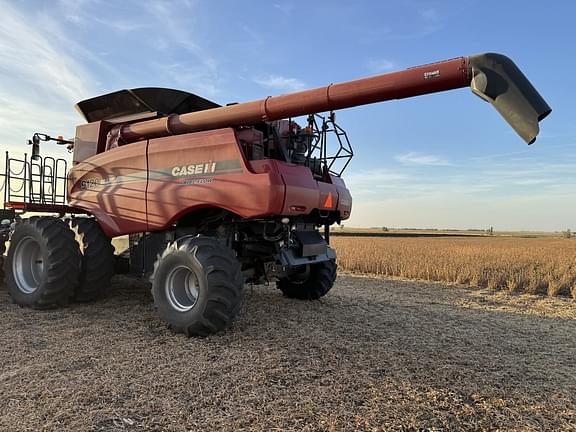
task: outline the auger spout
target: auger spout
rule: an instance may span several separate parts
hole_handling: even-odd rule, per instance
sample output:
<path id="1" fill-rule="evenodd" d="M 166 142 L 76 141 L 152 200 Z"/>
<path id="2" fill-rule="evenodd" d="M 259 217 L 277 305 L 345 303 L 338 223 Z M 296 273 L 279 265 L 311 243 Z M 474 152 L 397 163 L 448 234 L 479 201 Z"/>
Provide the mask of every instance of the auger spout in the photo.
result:
<path id="1" fill-rule="evenodd" d="M 539 122 L 545 118 L 552 110 L 542 97 L 515 64 L 507 57 L 500 54 L 488 53 L 469 57 L 469 63 L 471 78 L 470 86 L 473 92 L 484 100 L 492 104 L 500 114 L 520 136 L 530 145 L 534 142 L 539 132 Z"/>

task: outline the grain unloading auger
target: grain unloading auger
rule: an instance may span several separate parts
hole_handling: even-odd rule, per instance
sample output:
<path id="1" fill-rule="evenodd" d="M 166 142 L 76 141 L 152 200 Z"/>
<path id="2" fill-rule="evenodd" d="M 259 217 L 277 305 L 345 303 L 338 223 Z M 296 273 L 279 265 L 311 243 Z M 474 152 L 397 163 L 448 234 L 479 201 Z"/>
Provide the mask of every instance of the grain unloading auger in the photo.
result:
<path id="1" fill-rule="evenodd" d="M 473 92 L 492 104 L 526 143 L 533 143 L 539 131 L 539 122 L 551 112 L 547 104 L 511 60 L 499 54 L 483 54 L 419 66 L 401 71 L 246 103 L 221 106 L 192 94 L 170 89 L 146 88 L 125 90 L 83 101 L 76 106 L 89 123 L 78 126 L 74 142 L 54 139 L 73 148 L 73 166 L 63 178 L 57 159 L 38 156 L 39 141 L 53 138 L 37 133 L 32 141 L 34 158 L 22 160 L 24 193 L 17 201 L 7 186 L 6 206 L 19 211 L 58 212 L 59 217 L 30 218 L 14 225 L 5 266 L 7 285 L 15 303 L 35 307 L 48 307 L 72 300 L 93 300 L 109 286 L 115 262 L 110 238 L 129 234 L 129 267 L 132 274 L 152 276 L 152 291 L 159 314 L 174 330 L 191 335 L 204 335 L 225 329 L 240 309 L 244 283 L 275 281 L 286 297 L 317 300 L 330 290 L 336 277 L 336 254 L 329 246 L 329 226 L 350 217 L 352 199 L 340 175 L 353 155 L 346 133 L 335 123 L 333 110 L 471 86 Z M 308 114 L 308 124 L 303 128 L 290 119 Z M 337 150 L 330 155 L 327 136 L 333 132 Z M 67 182 L 67 194 L 59 194 L 58 179 Z M 11 173 L 13 159 L 7 157 L 7 173 Z M 316 113 L 331 112 L 326 119 Z M 11 185 L 18 180 L 5 176 Z"/>
<path id="2" fill-rule="evenodd" d="M 405 70 L 295 93 L 263 99 L 256 101 L 192 113 L 164 117 L 160 119 L 119 126 L 117 132 L 121 140 L 129 142 L 175 134 L 180 134 L 221 128 L 254 125 L 264 121 L 271 121 L 314 113 L 330 111 L 394 99 L 400 99 L 470 86 L 474 93 L 492 104 L 517 133 L 529 144 L 533 143 L 539 131 L 538 122 L 548 115 L 551 109 L 523 74 L 508 57 L 498 54 L 481 54 L 415 67 Z"/>

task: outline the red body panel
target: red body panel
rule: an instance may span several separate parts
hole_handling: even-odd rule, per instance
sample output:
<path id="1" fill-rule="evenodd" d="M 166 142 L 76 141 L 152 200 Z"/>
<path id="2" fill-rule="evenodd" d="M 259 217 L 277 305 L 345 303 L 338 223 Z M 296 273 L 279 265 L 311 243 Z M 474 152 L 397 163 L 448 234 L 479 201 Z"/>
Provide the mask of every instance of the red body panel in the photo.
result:
<path id="1" fill-rule="evenodd" d="M 166 228 L 184 214 L 192 210 L 207 207 L 223 208 L 246 218 L 260 217 L 280 214 L 284 197 L 284 185 L 280 177 L 273 171 L 257 174 L 250 171 L 237 142 L 234 130 L 229 128 L 218 130 L 150 140 L 148 149 L 150 178 L 147 195 L 148 203 L 148 230 L 152 231 Z M 215 172 L 189 174 L 182 172 L 183 167 L 202 166 L 201 170 L 216 160 Z M 170 171 L 179 165 L 180 175 L 166 174 L 167 166 Z"/>
<path id="2" fill-rule="evenodd" d="M 352 197 L 343 180 L 339 177 L 331 176 L 332 183 L 337 187 L 338 192 L 339 196 L 338 201 L 337 208 L 340 213 L 342 221 L 350 217 L 352 208 Z"/>
<path id="3" fill-rule="evenodd" d="M 315 209 L 340 211 L 343 219 L 349 217 L 351 205 L 350 195 L 341 179 L 332 177 L 333 184 L 316 181 L 308 168 L 271 159 L 246 162 L 233 128 L 215 130 L 155 139 L 122 146 L 89 158 L 72 169 L 69 178 L 69 201 L 71 206 L 83 209 L 97 217 L 105 233 L 112 237 L 130 233 L 161 230 L 169 227 L 185 214 L 195 210 L 208 207 L 225 209 L 245 218 L 307 214 Z"/>
<path id="4" fill-rule="evenodd" d="M 92 214 L 97 218 L 104 231 L 111 237 L 134 232 L 143 232 L 147 230 L 146 204 L 145 195 L 147 180 L 147 171 L 146 154 L 147 140 L 114 149 L 95 155 L 76 165 L 70 170 L 68 186 L 68 200 L 69 206 L 83 209 Z"/>
<path id="5" fill-rule="evenodd" d="M 286 187 L 286 197 L 282 212 L 285 215 L 295 215 L 305 213 L 309 213 L 315 209 L 327 211 L 332 211 L 337 210 L 342 214 L 342 219 L 348 219 L 351 209 L 351 195 L 341 179 L 331 175 L 332 184 L 315 180 L 311 172 L 307 167 L 290 164 L 282 164 L 280 171 Z"/>

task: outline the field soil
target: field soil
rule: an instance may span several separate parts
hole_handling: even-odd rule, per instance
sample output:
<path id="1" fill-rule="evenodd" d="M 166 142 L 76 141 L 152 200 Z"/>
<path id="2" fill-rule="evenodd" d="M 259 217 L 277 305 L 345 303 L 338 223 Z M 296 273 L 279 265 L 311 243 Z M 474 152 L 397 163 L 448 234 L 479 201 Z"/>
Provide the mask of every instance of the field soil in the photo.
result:
<path id="1" fill-rule="evenodd" d="M 241 315 L 228 332 L 200 340 L 173 334 L 156 316 L 147 284 L 118 277 L 108 298 L 93 304 L 80 304 L 56 311 L 33 311 L 13 305 L 4 289 L 0 289 L 0 431 L 161 431 L 318 430 L 496 430 L 576 430 L 576 303 L 570 299 L 507 294 L 434 284 L 347 276 L 340 276 L 332 292 L 323 301 L 305 302 L 286 299 L 273 287 L 248 287 Z"/>

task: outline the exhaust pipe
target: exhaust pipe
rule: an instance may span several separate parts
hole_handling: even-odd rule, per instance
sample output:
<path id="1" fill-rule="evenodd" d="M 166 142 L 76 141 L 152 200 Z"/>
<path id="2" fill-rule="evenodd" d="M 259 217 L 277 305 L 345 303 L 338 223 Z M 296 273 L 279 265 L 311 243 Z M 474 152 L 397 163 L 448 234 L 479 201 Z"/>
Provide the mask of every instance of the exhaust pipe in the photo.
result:
<path id="1" fill-rule="evenodd" d="M 539 132 L 539 122 L 551 113 L 551 109 L 545 101 L 511 59 L 501 54 L 488 53 L 469 57 L 469 66 L 471 70 L 471 81 L 470 85 L 472 92 L 484 100 L 492 104 L 500 114 L 518 134 L 522 138 L 530 145 L 534 142 Z"/>

